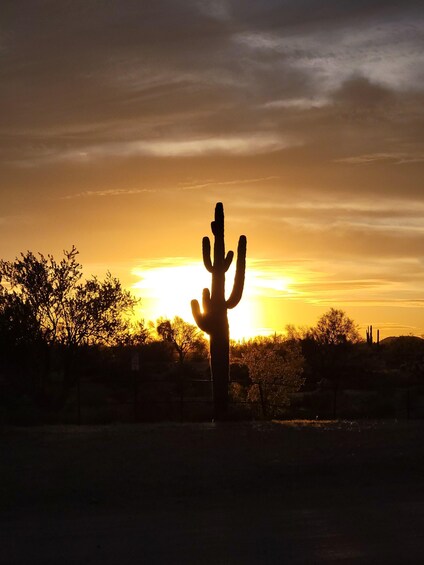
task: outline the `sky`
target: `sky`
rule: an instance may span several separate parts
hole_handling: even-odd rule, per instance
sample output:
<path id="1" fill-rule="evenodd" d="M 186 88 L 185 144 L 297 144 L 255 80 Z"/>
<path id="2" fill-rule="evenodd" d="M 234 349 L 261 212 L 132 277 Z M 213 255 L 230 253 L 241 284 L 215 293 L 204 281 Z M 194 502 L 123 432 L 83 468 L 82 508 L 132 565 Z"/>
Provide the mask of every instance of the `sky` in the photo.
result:
<path id="1" fill-rule="evenodd" d="M 241 304 L 231 313 L 230 326 L 234 337 L 284 331 L 285 325 L 310 326 L 331 307 L 341 308 L 359 324 L 362 334 L 370 323 L 383 335 L 424 334 L 424 23 L 424 5 L 419 1 L 335 0 L 105 0 L 101 1 L 3 0 L 0 21 L 0 258 L 11 260 L 27 250 L 58 256 L 75 245 L 87 276 L 110 271 L 141 299 L 139 314 L 146 319 L 179 314 L 192 323 L 189 302 L 211 283 L 201 260 L 201 239 L 209 233 L 216 202 L 224 202 L 227 249 L 236 249 L 239 235 L 245 234 L 248 240 L 246 286 Z M 227 293 L 231 292 L 231 272 L 227 280 Z"/>

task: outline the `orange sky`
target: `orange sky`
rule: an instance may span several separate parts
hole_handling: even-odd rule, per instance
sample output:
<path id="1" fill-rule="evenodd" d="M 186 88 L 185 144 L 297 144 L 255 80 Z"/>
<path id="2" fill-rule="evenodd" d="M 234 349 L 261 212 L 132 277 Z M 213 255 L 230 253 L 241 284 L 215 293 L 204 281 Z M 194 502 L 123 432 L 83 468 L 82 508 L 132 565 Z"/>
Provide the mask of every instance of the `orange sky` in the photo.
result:
<path id="1" fill-rule="evenodd" d="M 200 299 L 202 286 L 209 281 L 201 263 L 201 238 L 209 233 L 216 201 L 225 205 L 227 249 L 236 249 L 239 234 L 248 236 L 248 265 L 245 295 L 232 323 L 236 335 L 248 327 L 250 333 L 283 330 L 286 324 L 311 325 L 330 307 L 341 307 L 364 328 L 371 322 L 383 335 L 424 333 L 424 301 L 423 76 L 422 72 L 423 10 L 421 3 L 371 0 L 365 3 L 343 0 L 282 2 L 171 0 L 51 3 L 36 1 L 28 3 L 9 2 L 1 9 L 0 48 L 2 71 L 0 138 L 0 257 L 10 260 L 26 249 L 58 255 L 75 244 L 87 273 L 103 275 L 108 269 L 141 297 L 143 317 L 189 313 L 184 280 L 189 277 Z"/>

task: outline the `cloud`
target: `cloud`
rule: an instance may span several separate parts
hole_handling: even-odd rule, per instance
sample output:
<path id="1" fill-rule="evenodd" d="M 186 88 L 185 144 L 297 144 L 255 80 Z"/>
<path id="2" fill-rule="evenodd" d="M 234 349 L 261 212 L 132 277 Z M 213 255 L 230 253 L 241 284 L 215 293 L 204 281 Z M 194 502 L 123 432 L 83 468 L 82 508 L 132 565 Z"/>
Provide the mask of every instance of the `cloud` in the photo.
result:
<path id="1" fill-rule="evenodd" d="M 183 190 L 191 190 L 202 189 L 212 187 L 234 186 L 247 185 L 261 183 L 266 183 L 270 181 L 275 181 L 281 178 L 278 176 L 267 176 L 269 177 L 264 177 L 245 179 L 236 179 L 224 181 L 219 181 L 209 180 L 206 182 L 199 183 L 187 182 L 182 183 L 181 188 Z"/>
<path id="2" fill-rule="evenodd" d="M 83 192 L 72 194 L 65 195 L 60 197 L 61 200 L 71 200 L 79 198 L 104 197 L 124 196 L 129 195 L 139 194 L 147 192 L 155 192 L 151 189 L 110 189 L 108 190 L 97 190 L 93 191 L 91 190 Z"/>
<path id="3" fill-rule="evenodd" d="M 423 26 L 420 21 L 393 21 L 382 17 L 377 23 L 374 18 L 360 24 L 356 21 L 348 19 L 353 11 L 346 10 L 346 21 L 338 27 L 328 22 L 322 27 L 310 27 L 284 32 L 284 28 L 270 31 L 248 30 L 234 36 L 234 40 L 249 51 L 262 57 L 267 56 L 276 62 L 306 74 L 313 80 L 315 89 L 324 92 L 337 88 L 352 75 L 360 75 L 370 80 L 394 89 L 405 90 L 411 87 L 423 86 L 423 77 L 415 72 L 421 55 Z"/>
<path id="4" fill-rule="evenodd" d="M 201 13 L 203 13 L 208 16 L 215 19 L 227 21 L 230 19 L 230 3 L 225 0 L 197 0 L 197 5 Z"/>
<path id="5" fill-rule="evenodd" d="M 304 222 L 313 226 L 326 225 L 333 222 L 345 222 L 350 220 L 354 224 L 368 222 L 372 227 L 387 224 L 396 228 L 403 225 L 407 229 L 411 224 L 421 226 L 424 213 L 424 202 L 419 199 L 386 198 L 382 201 L 377 201 L 366 195 L 351 196 L 343 199 L 322 195 L 318 196 L 311 191 L 308 195 L 306 191 L 302 194 L 294 192 L 286 195 L 283 201 L 276 196 L 272 199 L 271 195 L 257 202 L 250 200 L 237 200 L 237 206 L 248 209 L 254 209 L 258 214 L 265 213 L 268 221 L 294 220 L 296 222 Z M 278 180 L 278 178 L 271 177 L 267 180 Z"/>
<path id="6" fill-rule="evenodd" d="M 264 108 L 272 109 L 276 109 L 283 108 L 289 109 L 291 108 L 301 110 L 308 110 L 318 108 L 325 106 L 329 104 L 329 100 L 326 98 L 285 98 L 287 99 L 275 100 L 264 103 Z"/>
<path id="7" fill-rule="evenodd" d="M 377 1 L 353 3 L 331 0 L 322 7 L 311 1 L 291 2 L 216 1 L 148 0 L 141 5 L 134 0 L 106 4 L 73 2 L 56 9 L 37 0 L 26 7 L 25 15 L 12 3 L 5 9 L 2 38 L 5 49 L 0 103 L 5 110 L 0 137 L 0 160 L 5 164 L 36 164 L 47 168 L 60 161 L 80 166 L 105 159 L 214 157 L 239 158 L 248 156 L 258 162 L 270 153 L 270 170 L 252 171 L 252 177 L 281 176 L 296 163 L 271 160 L 276 151 L 301 146 L 298 159 L 306 173 L 316 156 L 347 166 L 363 156 L 401 154 L 403 163 L 417 162 L 423 152 L 417 147 L 422 141 L 422 96 L 422 76 L 417 71 L 422 48 L 420 13 L 422 8 L 418 2 L 387 2 L 383 10 Z"/>
<path id="8" fill-rule="evenodd" d="M 424 153 L 411 153 L 411 154 L 399 152 L 394 152 L 392 153 L 378 153 L 354 156 L 335 160 L 335 162 L 357 165 L 365 165 L 377 162 L 392 162 L 399 165 L 413 163 L 417 163 L 424 162 Z"/>
<path id="9" fill-rule="evenodd" d="M 30 159 L 21 161 L 23 165 L 30 164 L 39 164 L 45 162 L 63 161 L 86 162 L 97 159 L 108 158 L 127 158 L 135 156 L 166 157 L 195 157 L 207 154 L 244 155 L 258 154 L 266 152 L 274 152 L 298 144 L 296 141 L 286 140 L 275 134 L 254 132 L 254 133 L 241 136 L 227 137 L 213 137 L 205 139 L 178 139 L 141 141 L 113 142 L 89 146 L 78 149 L 62 149 L 42 151 L 40 155 L 33 155 Z"/>
<path id="10" fill-rule="evenodd" d="M 413 261 L 400 261 L 387 258 L 378 260 L 377 263 L 370 263 L 366 258 L 358 271 L 358 263 L 354 264 L 348 261 L 341 261 L 321 260 L 315 264 L 310 264 L 308 268 L 298 268 L 296 273 L 291 282 L 292 294 L 286 298 L 293 300 L 316 304 L 324 304 L 336 306 L 353 304 L 366 306 L 377 305 L 410 308 L 416 307 L 424 308 L 424 301 L 421 296 L 421 289 L 424 282 L 424 274 Z M 400 266 L 405 269 L 404 273 L 399 271 Z"/>
<path id="11" fill-rule="evenodd" d="M 204 153 L 246 155 L 279 150 L 294 144 L 276 135 L 258 132 L 250 135 L 218 138 L 167 141 L 137 142 L 129 146 L 136 151 L 145 154 L 160 157 L 164 157 L 169 156 L 174 157 L 203 155 Z"/>

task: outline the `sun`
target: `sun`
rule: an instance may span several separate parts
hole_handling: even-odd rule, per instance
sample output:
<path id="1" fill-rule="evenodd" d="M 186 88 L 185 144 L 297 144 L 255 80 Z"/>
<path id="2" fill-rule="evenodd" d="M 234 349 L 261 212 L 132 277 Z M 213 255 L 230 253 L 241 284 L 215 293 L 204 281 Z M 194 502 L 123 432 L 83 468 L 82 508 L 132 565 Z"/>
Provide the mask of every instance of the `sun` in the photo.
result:
<path id="1" fill-rule="evenodd" d="M 203 262 L 183 257 L 173 257 L 143 262 L 132 270 L 132 274 L 136 279 L 131 288 L 132 293 L 140 298 L 141 305 L 137 315 L 147 321 L 155 321 L 160 317 L 172 318 L 178 316 L 191 323 L 195 324 L 191 310 L 191 300 L 196 299 L 200 302 L 203 288 L 211 288 L 211 275 L 204 267 Z M 290 321 L 285 318 L 284 309 L 287 300 L 295 300 L 301 295 L 301 291 L 297 290 L 300 274 L 256 259 L 248 259 L 243 295 L 239 304 L 233 309 L 228 311 L 230 330 L 230 338 L 238 341 L 261 335 L 285 332 L 285 325 Z M 233 264 L 226 275 L 226 296 L 230 296 L 236 268 Z M 275 299 L 285 299 L 278 302 L 283 310 L 275 310 Z"/>
<path id="2" fill-rule="evenodd" d="M 238 341 L 254 337 L 259 333 L 257 312 L 258 308 L 257 304 L 253 301 L 248 299 L 246 295 L 244 302 L 243 297 L 237 308 L 228 311 L 228 315 L 231 339 Z"/>
<path id="3" fill-rule="evenodd" d="M 141 299 L 140 315 L 146 320 L 155 320 L 161 316 L 169 318 L 179 316 L 191 323 L 195 323 L 191 311 L 191 300 L 196 299 L 200 302 L 203 288 L 211 288 L 211 275 L 205 269 L 202 262 L 190 260 L 185 258 L 170 258 L 154 262 L 149 265 L 141 266 L 133 269 L 131 273 L 139 279 L 132 285 L 131 292 Z M 228 311 L 231 338 L 237 340 L 252 337 L 258 334 L 258 305 L 254 298 L 254 292 L 247 276 L 242 299 L 235 309 Z M 234 275 L 234 271 L 230 268 L 226 278 L 226 291 L 228 296 L 231 291 Z"/>

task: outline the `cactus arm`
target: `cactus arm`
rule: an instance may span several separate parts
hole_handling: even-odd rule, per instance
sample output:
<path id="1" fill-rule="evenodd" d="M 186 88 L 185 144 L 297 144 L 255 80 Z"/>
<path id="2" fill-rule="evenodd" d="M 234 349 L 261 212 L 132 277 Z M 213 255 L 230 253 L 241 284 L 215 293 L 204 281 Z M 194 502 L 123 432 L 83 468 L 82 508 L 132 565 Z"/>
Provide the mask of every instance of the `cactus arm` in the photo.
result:
<path id="1" fill-rule="evenodd" d="M 211 301 L 210 292 L 208 288 L 203 288 L 202 298 L 203 314 L 201 311 L 199 303 L 197 300 L 191 300 L 191 307 L 193 316 L 199 328 L 203 331 L 209 334 L 211 333 L 211 316 L 210 314 L 212 306 L 211 305 Z"/>
<path id="2" fill-rule="evenodd" d="M 198 300 L 194 299 L 192 300 L 191 301 L 191 307 L 193 316 L 199 328 L 203 321 L 203 316 L 201 312 L 200 307 Z"/>
<path id="3" fill-rule="evenodd" d="M 245 236 L 240 236 L 238 246 L 237 255 L 237 259 L 236 272 L 234 282 L 233 289 L 230 296 L 226 302 L 227 309 L 233 309 L 239 302 L 242 296 L 244 285 L 245 274 L 246 260 L 246 248 L 247 242 Z"/>
<path id="4" fill-rule="evenodd" d="M 233 251 L 229 251 L 224 261 L 224 268 L 225 272 L 228 271 L 229 268 L 232 262 L 234 256 L 234 252 Z"/>
<path id="5" fill-rule="evenodd" d="M 209 323 L 208 325 L 207 317 L 203 314 L 201 312 L 199 302 L 196 300 L 192 300 L 191 303 L 191 307 L 193 316 L 199 328 L 200 329 L 205 332 L 208 333 L 210 332 Z"/>
<path id="6" fill-rule="evenodd" d="M 204 288 L 203 291 L 202 296 L 202 300 L 203 310 L 205 314 L 208 314 L 211 310 L 211 299 L 210 292 L 208 288 Z"/>
<path id="7" fill-rule="evenodd" d="M 204 237 L 202 241 L 202 252 L 204 265 L 208 272 L 213 272 L 213 268 L 211 258 L 211 246 L 210 241 L 208 237 Z"/>

